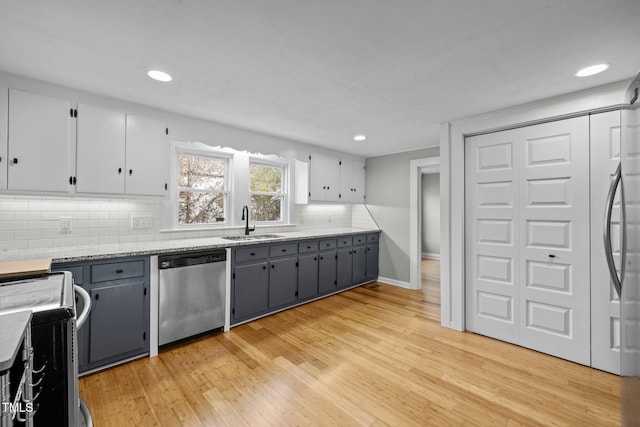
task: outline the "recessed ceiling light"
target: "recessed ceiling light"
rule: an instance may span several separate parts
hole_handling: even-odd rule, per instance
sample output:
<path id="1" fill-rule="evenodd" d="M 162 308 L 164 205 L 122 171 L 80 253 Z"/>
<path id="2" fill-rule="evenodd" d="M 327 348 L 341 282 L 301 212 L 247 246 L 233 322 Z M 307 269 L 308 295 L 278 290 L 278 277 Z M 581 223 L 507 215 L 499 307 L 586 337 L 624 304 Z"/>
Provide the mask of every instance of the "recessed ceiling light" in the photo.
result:
<path id="1" fill-rule="evenodd" d="M 598 65 L 594 65 L 586 67 L 578 71 L 575 75 L 578 77 L 584 77 L 594 75 L 602 72 L 609 68 L 609 64 L 596 64 Z"/>
<path id="2" fill-rule="evenodd" d="M 149 70 L 147 74 L 149 77 L 155 80 L 163 82 L 167 82 L 172 81 L 172 77 L 168 74 L 164 72 L 157 70 Z"/>
<path id="3" fill-rule="evenodd" d="M 357 135 L 352 138 L 356 141 L 362 141 L 366 140 L 366 136 L 364 135 Z"/>

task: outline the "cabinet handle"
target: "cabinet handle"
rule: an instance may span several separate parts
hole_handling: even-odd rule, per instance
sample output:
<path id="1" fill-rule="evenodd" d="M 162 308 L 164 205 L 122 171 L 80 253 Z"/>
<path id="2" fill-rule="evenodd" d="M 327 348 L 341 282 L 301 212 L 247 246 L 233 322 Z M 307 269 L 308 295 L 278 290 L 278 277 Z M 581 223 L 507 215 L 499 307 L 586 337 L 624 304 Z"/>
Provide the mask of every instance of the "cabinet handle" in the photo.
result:
<path id="1" fill-rule="evenodd" d="M 17 158 L 13 158 L 13 164 L 18 164 L 18 159 Z"/>
<path id="2" fill-rule="evenodd" d="M 311 249 L 311 246 L 307 246 L 307 249 Z"/>
<path id="3" fill-rule="evenodd" d="M 323 260 L 324 258 L 325 257 L 321 256 L 320 259 Z"/>
<path id="4" fill-rule="evenodd" d="M 314 261 L 317 261 L 317 257 L 314 257 Z"/>
<path id="5" fill-rule="evenodd" d="M 287 252 L 287 249 L 282 249 L 281 251 L 284 253 L 285 252 Z"/>
<path id="6" fill-rule="evenodd" d="M 168 190 L 168 185 L 166 182 L 164 185 L 164 189 L 167 190 Z"/>
<path id="7" fill-rule="evenodd" d="M 99 294 L 96 294 L 95 299 L 98 300 L 99 300 Z"/>
<path id="8" fill-rule="evenodd" d="M 255 256 L 256 254 L 252 252 L 251 254 L 250 252 L 250 256 Z"/>
<path id="9" fill-rule="evenodd" d="M 129 175 L 131 176 L 133 172 L 133 171 L 131 168 L 129 171 Z"/>
<path id="10" fill-rule="evenodd" d="M 272 264 L 271 267 L 273 269 L 275 269 L 275 265 Z"/>
<path id="11" fill-rule="evenodd" d="M 122 168 L 118 168 L 118 174 L 121 174 L 122 172 Z"/>
<path id="12" fill-rule="evenodd" d="M 266 266 L 261 267 L 264 269 L 262 270 L 266 270 Z"/>
<path id="13" fill-rule="evenodd" d="M 549 254 L 549 258 L 555 258 L 556 256 L 557 255 L 551 254 Z"/>
<path id="14" fill-rule="evenodd" d="M 115 271 L 118 275 L 119 274 L 123 273 L 123 270 L 122 269 L 118 269 Z"/>
<path id="15" fill-rule="evenodd" d="M 329 188 L 331 187 L 327 186 L 327 190 L 331 189 Z"/>

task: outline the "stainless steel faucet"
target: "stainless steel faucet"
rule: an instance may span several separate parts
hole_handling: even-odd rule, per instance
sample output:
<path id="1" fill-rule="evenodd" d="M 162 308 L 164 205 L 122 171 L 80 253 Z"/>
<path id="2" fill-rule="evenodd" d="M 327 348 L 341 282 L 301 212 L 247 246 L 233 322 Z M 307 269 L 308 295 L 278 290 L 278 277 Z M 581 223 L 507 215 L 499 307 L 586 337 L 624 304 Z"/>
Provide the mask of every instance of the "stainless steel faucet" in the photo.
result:
<path id="1" fill-rule="evenodd" d="M 251 227 L 249 227 L 249 212 L 248 207 L 246 204 L 243 208 L 242 213 L 242 217 L 241 219 L 246 221 L 245 224 L 245 230 L 244 234 L 248 236 L 250 232 L 255 231 L 255 226 Z"/>

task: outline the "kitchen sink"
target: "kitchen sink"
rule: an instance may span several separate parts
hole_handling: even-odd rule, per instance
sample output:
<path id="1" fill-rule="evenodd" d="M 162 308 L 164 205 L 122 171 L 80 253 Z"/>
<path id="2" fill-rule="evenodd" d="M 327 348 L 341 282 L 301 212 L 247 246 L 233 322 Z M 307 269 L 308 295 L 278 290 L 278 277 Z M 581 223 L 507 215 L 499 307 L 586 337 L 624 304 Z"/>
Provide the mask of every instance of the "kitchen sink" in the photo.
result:
<path id="1" fill-rule="evenodd" d="M 268 239 L 281 238 L 285 236 L 274 234 L 257 234 L 255 235 L 248 235 L 226 236 L 221 236 L 222 239 L 230 240 L 235 241 L 246 241 L 259 240 Z"/>

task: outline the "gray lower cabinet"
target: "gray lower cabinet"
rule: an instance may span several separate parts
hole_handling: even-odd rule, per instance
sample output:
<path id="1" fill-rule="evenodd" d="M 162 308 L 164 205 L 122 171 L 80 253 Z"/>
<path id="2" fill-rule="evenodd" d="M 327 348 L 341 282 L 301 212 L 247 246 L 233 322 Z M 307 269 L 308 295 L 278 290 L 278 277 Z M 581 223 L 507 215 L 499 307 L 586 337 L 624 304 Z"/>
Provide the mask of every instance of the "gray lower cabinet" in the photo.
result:
<path id="1" fill-rule="evenodd" d="M 360 235 L 294 242 L 251 245 L 232 249 L 231 321 L 233 325 L 321 296 L 328 295 L 376 279 L 378 274 L 378 232 Z"/>
<path id="2" fill-rule="evenodd" d="M 365 246 L 354 246 L 352 250 L 352 283 L 356 284 L 361 283 L 367 280 L 366 275 L 366 250 Z"/>
<path id="3" fill-rule="evenodd" d="M 301 300 L 312 298 L 318 295 L 318 287 L 319 269 L 318 254 L 316 253 L 309 255 L 300 255 L 298 261 L 298 299 Z"/>
<path id="4" fill-rule="evenodd" d="M 297 288 L 298 282 L 297 278 L 298 274 L 298 263 L 297 258 L 286 258 L 284 259 L 271 260 L 270 264 L 269 285 L 269 308 L 278 308 L 296 302 L 298 296 L 298 292 Z"/>
<path id="5" fill-rule="evenodd" d="M 92 307 L 89 317 L 82 329 L 78 331 L 78 355 L 79 371 L 83 372 L 95 369 L 148 353 L 149 349 L 149 257 L 132 257 L 73 263 L 57 263 L 52 266 L 52 271 L 71 271 L 75 284 L 83 287 L 91 295 Z"/>
<path id="6" fill-rule="evenodd" d="M 235 266 L 232 278 L 233 285 L 232 300 L 232 323 L 256 316 L 263 313 L 268 309 L 269 289 L 269 273 L 267 270 L 268 261 L 264 261 L 255 264 L 241 265 Z"/>
<path id="7" fill-rule="evenodd" d="M 144 296 L 145 284 L 144 280 L 127 283 L 93 288 L 90 293 L 92 301 L 92 308 L 90 328 L 91 343 L 89 349 L 89 363 L 94 364 L 113 359 L 122 354 L 134 352 L 145 353 L 146 331 L 144 320 L 145 300 Z"/>
<path id="8" fill-rule="evenodd" d="M 333 292 L 336 290 L 337 282 L 337 255 L 335 250 L 331 251 L 319 252 L 319 265 L 318 288 L 319 295 Z"/>
<path id="9" fill-rule="evenodd" d="M 337 288 L 340 289 L 352 286 L 353 283 L 352 278 L 352 251 L 351 247 L 346 247 L 337 250 Z"/>
<path id="10" fill-rule="evenodd" d="M 377 240 L 373 243 L 368 243 L 366 246 L 366 281 L 375 280 L 378 278 L 379 266 L 379 245 Z"/>

